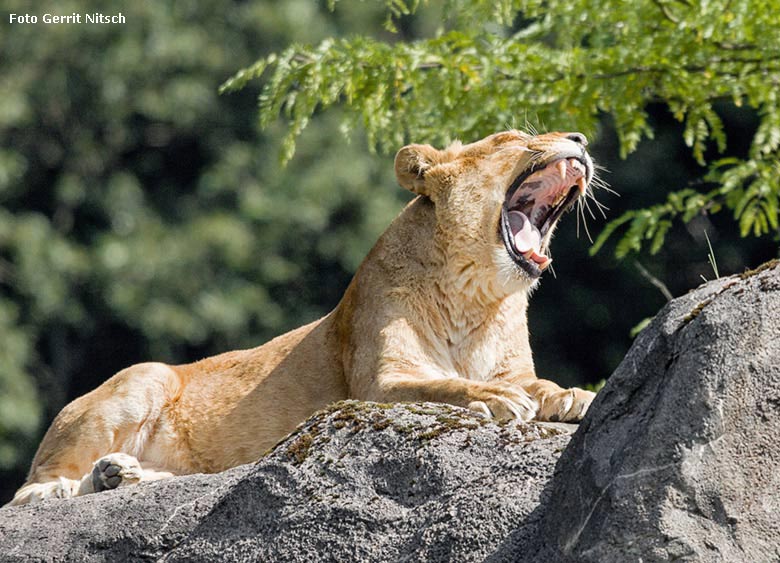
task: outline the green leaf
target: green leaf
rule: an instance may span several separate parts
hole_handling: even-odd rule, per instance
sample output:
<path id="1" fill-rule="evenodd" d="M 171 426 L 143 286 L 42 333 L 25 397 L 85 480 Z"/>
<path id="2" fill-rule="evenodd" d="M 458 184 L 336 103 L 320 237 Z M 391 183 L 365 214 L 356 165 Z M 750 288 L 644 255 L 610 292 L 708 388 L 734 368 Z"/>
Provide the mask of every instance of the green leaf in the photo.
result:
<path id="1" fill-rule="evenodd" d="M 634 218 L 636 212 L 630 211 L 625 213 L 620 217 L 608 223 L 597 237 L 589 251 L 591 256 L 595 255 L 600 250 L 604 244 L 617 229 Z"/>

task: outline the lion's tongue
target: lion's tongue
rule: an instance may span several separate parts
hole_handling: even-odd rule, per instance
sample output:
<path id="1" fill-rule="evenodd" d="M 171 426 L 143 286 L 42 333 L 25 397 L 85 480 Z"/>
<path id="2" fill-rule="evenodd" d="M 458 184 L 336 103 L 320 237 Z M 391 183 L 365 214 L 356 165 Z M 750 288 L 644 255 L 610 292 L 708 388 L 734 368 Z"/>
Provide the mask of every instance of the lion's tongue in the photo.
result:
<path id="1" fill-rule="evenodd" d="M 538 264 L 542 264 L 549 260 L 548 257 L 540 252 L 541 236 L 539 231 L 523 213 L 518 211 L 510 211 L 508 215 L 509 224 L 514 238 L 514 246 L 518 252 L 528 259 L 532 260 Z"/>

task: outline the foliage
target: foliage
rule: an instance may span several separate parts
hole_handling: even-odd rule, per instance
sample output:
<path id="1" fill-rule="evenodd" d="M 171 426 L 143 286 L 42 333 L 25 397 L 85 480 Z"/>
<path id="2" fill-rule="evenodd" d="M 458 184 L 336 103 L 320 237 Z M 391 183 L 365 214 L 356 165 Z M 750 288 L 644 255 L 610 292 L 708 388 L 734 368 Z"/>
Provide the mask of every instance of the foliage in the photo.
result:
<path id="1" fill-rule="evenodd" d="M 364 34 L 347 38 L 327 38 L 315 46 L 297 44 L 264 57 L 225 82 L 223 90 L 237 90 L 260 76 L 266 81 L 260 100 L 260 121 L 267 126 L 281 113 L 290 123 L 282 158 L 291 157 L 295 141 L 314 113 L 340 103 L 350 109 L 342 127 L 348 131 L 361 124 L 367 129 L 370 144 L 384 150 L 397 146 L 407 139 L 444 144 L 456 136 L 471 140 L 509 125 L 542 124 L 546 129 L 578 129 L 592 136 L 605 114 L 613 119 L 623 156 L 635 150 L 641 139 L 654 136 L 647 112 L 648 103 L 664 102 L 684 127 L 684 138 L 699 164 L 707 162 L 711 144 L 723 152 L 727 141 L 723 123 L 713 104 L 723 100 L 755 108 L 761 118 L 747 158 L 714 160 L 706 180 L 718 187 L 702 192 L 688 188 L 669 194 L 666 203 L 626 213 L 607 226 L 592 249 L 595 253 L 615 230 L 626 229 L 615 251 L 620 257 L 648 246 L 651 253 L 659 251 L 674 219 L 690 220 L 694 215 L 729 209 L 739 223 L 742 236 L 759 236 L 778 230 L 780 115 L 777 92 L 780 79 L 780 47 L 775 36 L 780 24 L 780 14 L 771 4 L 755 0 L 640 0 L 632 3 L 573 0 L 450 0 L 440 4 L 447 18 L 434 37 L 415 41 L 385 40 Z M 426 1 L 384 0 L 392 30 Z"/>

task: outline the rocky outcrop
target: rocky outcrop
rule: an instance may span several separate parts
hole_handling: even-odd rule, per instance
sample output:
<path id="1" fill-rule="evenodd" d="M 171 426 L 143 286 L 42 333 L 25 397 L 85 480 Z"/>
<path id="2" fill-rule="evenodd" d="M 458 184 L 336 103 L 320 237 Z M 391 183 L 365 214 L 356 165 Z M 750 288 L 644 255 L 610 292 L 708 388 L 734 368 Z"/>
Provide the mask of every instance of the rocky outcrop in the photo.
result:
<path id="1" fill-rule="evenodd" d="M 512 534 L 532 538 L 539 520 L 535 512 L 558 457 L 569 441 L 572 425 L 496 424 L 466 410 L 437 404 L 387 405 L 347 401 L 314 416 L 259 462 L 217 475 L 189 476 L 71 499 L 0 510 L 0 560 L 5 561 L 184 561 L 474 561 L 487 559 Z"/>
<path id="2" fill-rule="evenodd" d="M 558 464 L 558 473 L 554 478 L 542 528 L 546 560 L 587 562 L 678 561 L 780 562 L 780 292 L 780 267 L 775 261 L 753 272 L 717 280 L 671 302 L 639 337 L 602 392 Z"/>
<path id="3" fill-rule="evenodd" d="M 572 437 L 569 425 L 496 424 L 460 408 L 429 404 L 385 405 L 349 401 L 315 415 L 259 462 L 217 475 L 194 475 L 67 500 L 0 510 L 0 561 L 546 561 L 780 561 L 780 333 L 780 267 L 775 263 L 744 275 L 717 280 L 671 302 L 641 334 Z"/>

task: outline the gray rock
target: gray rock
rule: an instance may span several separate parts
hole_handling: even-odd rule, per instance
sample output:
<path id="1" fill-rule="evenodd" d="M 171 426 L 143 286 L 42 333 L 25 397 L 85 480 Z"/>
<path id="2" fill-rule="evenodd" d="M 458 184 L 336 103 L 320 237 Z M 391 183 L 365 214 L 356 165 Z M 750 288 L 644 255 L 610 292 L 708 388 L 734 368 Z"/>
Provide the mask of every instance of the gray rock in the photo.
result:
<path id="1" fill-rule="evenodd" d="M 420 561 L 483 561 L 501 545 L 510 533 L 531 538 L 539 521 L 534 512 L 557 459 L 569 440 L 573 425 L 496 424 L 461 408 L 432 404 L 385 405 L 347 401 L 314 416 L 255 465 L 244 466 L 222 474 L 189 476 L 76 498 L 0 510 L 0 560 L 5 561 L 313 561 Z"/>
<path id="2" fill-rule="evenodd" d="M 595 401 L 591 410 L 560 460 L 544 516 L 538 561 L 618 562 L 639 561 L 704 561 L 759 562 L 780 561 L 780 266 L 774 261 L 754 272 L 714 281 L 668 304 L 641 335 Z"/>
<path id="3" fill-rule="evenodd" d="M 257 463 L 216 475 L 194 475 L 66 500 L 0 510 L 0 561 L 460 561 L 521 562 L 780 561 L 780 265 L 773 263 L 749 274 L 714 281 L 670 303 L 638 338 L 573 437 L 571 424 L 495 424 L 463 409 L 435 404 L 386 405 L 348 401 L 313 416 Z"/>

